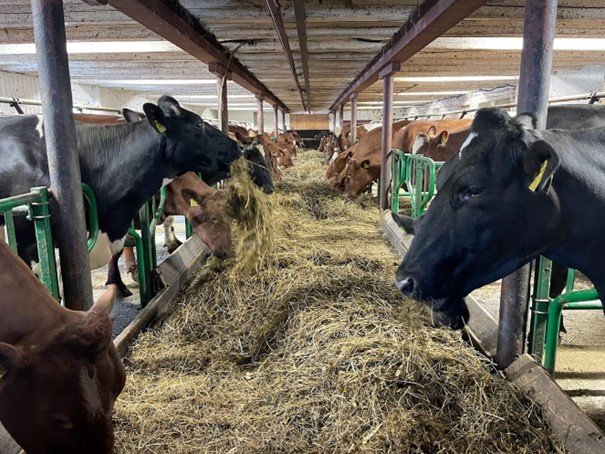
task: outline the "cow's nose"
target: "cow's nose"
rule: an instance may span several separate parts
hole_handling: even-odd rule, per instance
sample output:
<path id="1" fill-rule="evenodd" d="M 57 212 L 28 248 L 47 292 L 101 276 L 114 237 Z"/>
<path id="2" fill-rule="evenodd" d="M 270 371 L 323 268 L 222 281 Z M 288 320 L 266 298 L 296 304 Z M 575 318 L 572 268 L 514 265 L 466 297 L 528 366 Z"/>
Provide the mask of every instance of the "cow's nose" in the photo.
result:
<path id="1" fill-rule="evenodd" d="M 407 277 L 401 280 L 398 280 L 396 284 L 399 290 L 405 295 L 410 297 L 413 296 L 415 288 L 416 288 L 416 284 L 415 280 L 411 277 Z"/>
<path id="2" fill-rule="evenodd" d="M 224 251 L 218 251 L 214 253 L 215 257 L 222 260 L 227 258 L 228 256 L 228 252 Z"/>

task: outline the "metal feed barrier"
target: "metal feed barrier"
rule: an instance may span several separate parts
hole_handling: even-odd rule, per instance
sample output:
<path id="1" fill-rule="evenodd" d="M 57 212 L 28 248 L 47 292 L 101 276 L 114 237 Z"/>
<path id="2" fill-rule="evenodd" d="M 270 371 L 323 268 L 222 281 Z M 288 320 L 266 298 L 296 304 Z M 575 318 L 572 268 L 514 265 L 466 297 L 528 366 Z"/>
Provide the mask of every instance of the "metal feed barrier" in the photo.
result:
<path id="1" fill-rule="evenodd" d="M 415 219 L 423 215 L 429 202 L 432 200 L 436 192 L 435 181 L 436 183 L 436 173 L 444 163 L 434 161 L 430 158 L 420 155 L 405 153 L 399 150 L 393 150 L 392 155 L 392 175 L 393 181 L 392 185 L 391 210 L 395 213 L 399 212 L 400 201 L 401 197 L 409 198 L 411 206 L 411 217 Z"/>
<path id="2" fill-rule="evenodd" d="M 545 369 L 550 373 L 554 374 L 558 344 L 562 310 L 598 310 L 604 308 L 595 289 L 574 291 L 575 270 L 569 269 L 566 286 L 562 294 L 554 298 L 550 298 L 550 283 L 552 267 L 552 261 L 540 256 L 536 270 L 536 281 L 531 310 L 529 342 L 528 349 L 529 353 L 540 359 Z M 427 206 L 436 193 L 435 183 L 437 171 L 443 163 L 433 161 L 429 158 L 419 155 L 408 154 L 394 149 L 392 157 L 392 168 L 393 188 L 391 202 L 391 211 L 398 214 L 401 197 L 406 197 L 410 199 L 411 207 L 411 218 L 418 218 L 424 213 Z"/>
<path id="3" fill-rule="evenodd" d="M 15 216 L 25 216 L 34 223 L 40 270 L 40 280 L 56 300 L 60 300 L 57 270 L 50 218 L 49 199 L 49 192 L 47 187 L 35 187 L 28 193 L 0 199 L 0 215 L 4 216 L 6 232 L 6 242 L 16 253 L 18 246 L 14 220 Z M 160 191 L 159 201 L 156 206 L 156 197 L 151 198 L 139 211 L 140 225 L 140 233 L 136 230 L 133 222 L 128 232 L 135 242 L 126 241 L 126 246 L 135 246 L 138 265 L 138 273 L 141 305 L 144 307 L 153 297 L 161 287 L 160 280 L 156 279 L 153 271 L 157 265 L 157 260 L 155 242 L 155 230 L 163 211 L 166 200 L 167 189 L 163 187 Z M 87 248 L 89 253 L 96 244 L 99 228 L 96 198 L 91 188 L 87 184 L 82 184 L 83 195 L 86 202 L 89 236 L 87 240 Z M 150 218 L 149 212 L 153 214 Z"/>
<path id="4" fill-rule="evenodd" d="M 566 286 L 562 294 L 554 298 L 550 298 L 550 287 L 552 267 L 552 261 L 544 257 L 540 257 L 537 263 L 535 289 L 532 299 L 532 303 L 530 320 L 529 353 L 541 359 L 543 366 L 549 373 L 553 374 L 555 370 L 556 358 L 563 310 L 603 310 L 603 305 L 595 289 L 574 291 L 575 270 L 569 268 Z"/>

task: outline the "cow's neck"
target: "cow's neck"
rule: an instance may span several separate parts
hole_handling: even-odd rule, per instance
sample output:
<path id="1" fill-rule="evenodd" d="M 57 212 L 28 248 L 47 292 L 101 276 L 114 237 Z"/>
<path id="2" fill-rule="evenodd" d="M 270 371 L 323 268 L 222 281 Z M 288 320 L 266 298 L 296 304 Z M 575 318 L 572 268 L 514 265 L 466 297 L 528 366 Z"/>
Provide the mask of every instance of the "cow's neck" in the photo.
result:
<path id="1" fill-rule="evenodd" d="M 176 172 L 165 159 L 165 150 L 167 139 L 153 130 L 146 120 L 135 123 L 108 127 L 104 126 L 82 125 L 78 132 L 78 147 L 83 181 L 91 186 L 97 196 L 100 228 L 113 241 L 124 236 L 130 223 L 140 207 L 160 189 L 164 178 L 174 177 Z"/>

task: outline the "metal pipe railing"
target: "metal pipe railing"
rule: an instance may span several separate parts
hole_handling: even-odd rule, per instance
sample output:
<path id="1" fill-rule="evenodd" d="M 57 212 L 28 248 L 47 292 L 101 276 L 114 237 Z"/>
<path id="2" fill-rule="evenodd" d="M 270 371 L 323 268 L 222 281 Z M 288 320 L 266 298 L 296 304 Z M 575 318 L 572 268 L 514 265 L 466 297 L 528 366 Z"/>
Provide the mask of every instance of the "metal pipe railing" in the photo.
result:
<path id="1" fill-rule="evenodd" d="M 25 99 L 5 97 L 0 97 L 0 103 L 8 104 L 12 106 L 17 105 L 42 106 L 41 101 L 32 99 Z M 77 104 L 73 104 L 73 108 L 80 111 L 84 110 L 105 111 L 103 112 L 121 113 L 120 109 L 113 108 L 101 106 L 94 106 Z"/>
<path id="2" fill-rule="evenodd" d="M 588 100 L 591 105 L 599 99 L 605 98 L 605 92 L 592 92 L 583 94 L 551 98 L 548 100 L 548 104 L 566 102 L 571 101 Z M 415 114 L 400 118 L 398 120 L 416 120 L 420 118 L 443 117 L 450 115 L 462 115 L 462 117 L 469 113 L 478 111 L 480 107 L 476 108 L 460 109 L 436 113 L 426 114 Z M 512 103 L 498 104 L 490 107 L 506 109 L 517 107 L 517 102 L 510 102 Z"/>

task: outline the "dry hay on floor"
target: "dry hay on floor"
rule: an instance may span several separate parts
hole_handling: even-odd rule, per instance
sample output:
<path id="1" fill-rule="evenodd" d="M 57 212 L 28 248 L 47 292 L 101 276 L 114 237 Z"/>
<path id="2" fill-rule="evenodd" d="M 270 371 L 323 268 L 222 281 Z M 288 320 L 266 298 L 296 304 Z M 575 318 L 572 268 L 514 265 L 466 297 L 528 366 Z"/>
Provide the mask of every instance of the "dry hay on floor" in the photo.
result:
<path id="1" fill-rule="evenodd" d="M 461 333 L 430 327 L 427 314 L 417 304 L 403 300 L 393 285 L 393 275 L 398 259 L 382 238 L 377 226 L 379 213 L 368 197 L 349 201 L 323 183 L 323 169 L 318 152 L 300 153 L 295 167 L 286 171 L 272 202 L 276 244 L 271 263 L 249 278 L 236 282 L 216 267 L 206 266 L 179 297 L 177 311 L 138 339 L 127 362 L 128 383 L 116 406 L 118 452 L 189 453 L 276 453 L 313 452 L 542 453 L 554 450 L 538 408 L 516 394 L 502 378 L 492 372 L 489 364 L 461 340 Z"/>

